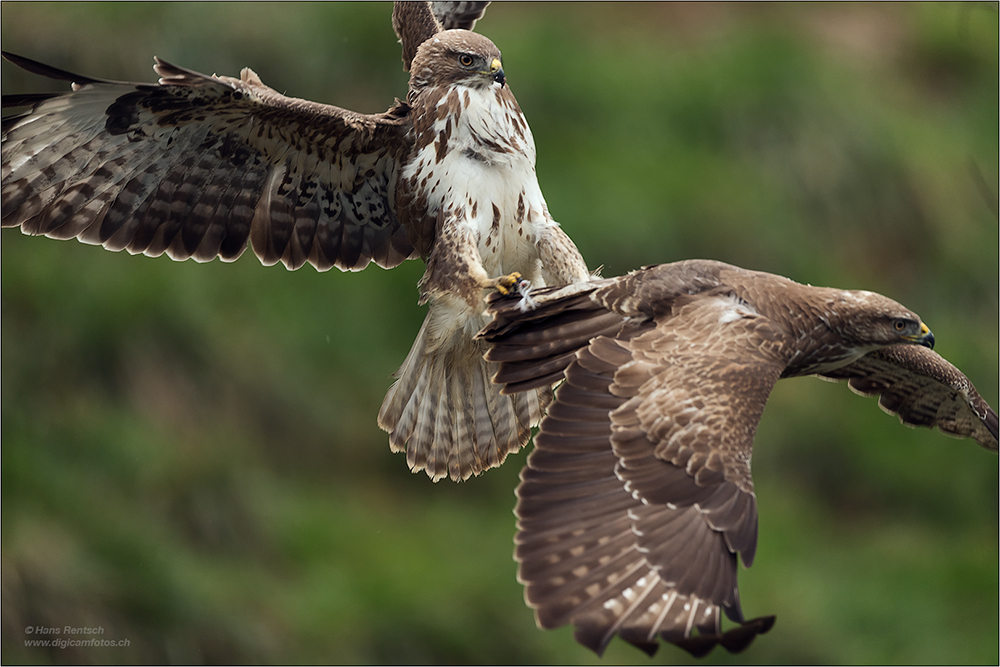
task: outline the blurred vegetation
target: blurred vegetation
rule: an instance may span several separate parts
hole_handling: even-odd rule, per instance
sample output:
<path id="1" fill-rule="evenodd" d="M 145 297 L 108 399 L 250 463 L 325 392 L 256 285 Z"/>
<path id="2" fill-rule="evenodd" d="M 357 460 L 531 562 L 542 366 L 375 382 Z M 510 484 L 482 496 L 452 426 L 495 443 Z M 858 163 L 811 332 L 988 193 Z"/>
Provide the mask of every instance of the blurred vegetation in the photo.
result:
<path id="1" fill-rule="evenodd" d="M 571 630 L 537 631 L 511 561 L 514 491 L 525 452 L 470 483 L 431 483 L 390 452 L 376 421 L 380 401 L 424 317 L 416 302 L 421 263 L 351 275 L 261 267 L 251 255 L 229 266 L 136 257 L 5 231 L 2 235 L 2 659 L 3 663 L 599 663 L 573 641 Z M 802 282 L 881 291 L 918 311 L 936 332 L 940 352 L 968 373 L 990 403 L 998 405 L 998 16 L 995 4 L 499 4 L 477 26 L 504 51 L 505 71 L 536 136 L 539 177 L 549 205 L 591 263 L 611 276 L 650 263 L 705 256 L 787 275 Z M 779 383 L 761 423 L 754 463 L 761 517 L 759 557 L 739 578 L 747 616 L 777 613 L 777 626 L 737 657 L 716 650 L 707 663 L 998 663 L 998 458 L 969 442 L 906 428 L 842 386 L 801 378 Z M 407 88 L 386 4 L 3 3 L 2 48 L 64 68 L 100 77 L 152 82 L 152 55 L 201 71 L 233 75 L 248 65 L 277 90 L 366 112 L 382 111 Z M 128 648 L 25 648 L 25 626 L 103 626 L 105 639 L 129 639 Z M 64 89 L 4 63 L 4 93 Z M 650 662 L 616 639 L 603 662 Z M 688 662 L 690 656 L 668 645 L 651 662 Z"/>

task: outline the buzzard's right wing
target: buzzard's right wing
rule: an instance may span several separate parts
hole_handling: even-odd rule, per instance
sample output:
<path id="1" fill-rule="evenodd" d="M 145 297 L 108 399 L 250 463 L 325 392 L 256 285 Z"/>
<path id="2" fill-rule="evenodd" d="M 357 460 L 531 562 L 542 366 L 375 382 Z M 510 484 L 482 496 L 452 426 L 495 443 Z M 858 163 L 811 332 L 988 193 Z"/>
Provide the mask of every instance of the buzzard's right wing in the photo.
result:
<path id="1" fill-rule="evenodd" d="M 425 41 L 442 30 L 458 29 L 473 30 L 476 23 L 484 14 L 489 2 L 475 1 L 460 1 L 456 2 L 442 1 L 428 2 L 430 1 L 397 0 L 394 4 L 392 19 L 392 25 L 402 48 L 401 55 L 405 71 L 409 71 L 414 57 L 420 45 Z"/>
<path id="2" fill-rule="evenodd" d="M 4 119 L 2 146 L 2 226 L 61 239 L 75 238 L 110 249 L 200 261 L 237 259 L 249 242 L 264 265 L 282 262 L 291 270 L 308 262 L 318 269 L 360 270 L 372 261 L 387 268 L 416 255 L 394 212 L 395 185 L 401 161 L 408 155 L 407 106 L 398 103 L 383 115 L 362 115 L 339 108 L 284 96 L 263 84 L 253 72 L 245 68 L 240 79 L 204 75 L 156 60 L 159 84 L 125 83 L 83 77 L 5 53 L 5 58 L 34 73 L 74 83 L 72 93 L 4 96 L 3 107 L 30 107 L 27 112 Z"/>
<path id="3" fill-rule="evenodd" d="M 984 447 L 996 451 L 998 447 L 998 415 L 980 395 L 966 375 L 934 351 L 926 347 L 910 345 L 895 345 L 869 353 L 848 366 L 821 375 L 824 379 L 847 380 L 850 388 L 861 396 L 879 396 L 879 404 L 887 413 L 897 415 L 902 423 L 912 426 L 938 427 L 944 433 L 958 437 L 971 437 Z"/>
<path id="4" fill-rule="evenodd" d="M 431 5 L 435 17 L 445 30 L 456 29 L 473 30 L 477 21 L 484 15 L 486 9 L 490 2 L 476 1 L 457 1 L 453 2 L 443 1 L 433 1 Z"/>

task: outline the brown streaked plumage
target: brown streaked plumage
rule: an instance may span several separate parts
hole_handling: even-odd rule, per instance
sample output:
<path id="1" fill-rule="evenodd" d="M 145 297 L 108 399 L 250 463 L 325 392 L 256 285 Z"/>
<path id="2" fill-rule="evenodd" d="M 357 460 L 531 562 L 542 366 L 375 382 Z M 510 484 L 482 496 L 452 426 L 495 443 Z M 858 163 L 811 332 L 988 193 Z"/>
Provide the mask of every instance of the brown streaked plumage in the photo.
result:
<path id="1" fill-rule="evenodd" d="M 396 2 L 393 9 L 392 24 L 402 47 L 402 58 L 405 70 L 410 72 L 410 66 L 418 47 L 426 40 L 442 30 L 462 29 L 472 31 L 476 23 L 484 14 L 489 2 L 474 2 L 470 1 L 448 2 L 433 1 L 428 4 L 423 2 Z"/>
<path id="2" fill-rule="evenodd" d="M 774 617 L 743 619 L 737 584 L 737 554 L 747 567 L 753 563 L 757 540 L 757 510 L 750 465 L 753 438 L 770 391 L 780 378 L 811 374 L 847 382 L 858 393 L 879 396 L 880 405 L 908 425 L 934 426 L 951 435 L 971 437 L 988 449 L 997 451 L 998 416 L 961 372 L 930 349 L 934 338 L 916 315 L 891 299 L 872 293 L 805 286 L 775 275 L 741 269 L 718 262 L 696 260 L 649 267 L 623 277 L 531 291 L 521 296 L 491 297 L 494 321 L 480 334 L 491 346 L 486 358 L 501 365 L 495 380 L 512 393 L 565 378 L 542 425 L 518 487 L 516 557 L 526 597 L 543 629 L 573 623 L 577 640 L 600 654 L 616 634 L 652 654 L 660 638 L 701 656 L 718 644 L 737 652 L 771 627 Z M 720 610 L 739 625 L 723 633 Z"/>
<path id="3" fill-rule="evenodd" d="M 2 226 L 61 239 L 75 238 L 110 249 L 200 261 L 237 259 L 249 244 L 265 265 L 281 262 L 290 270 L 308 263 L 319 269 L 363 270 L 371 261 L 388 268 L 421 256 L 428 268 L 421 282 L 421 300 L 430 303 L 428 316 L 379 414 L 379 425 L 389 432 L 392 450 L 406 452 L 409 466 L 434 478 L 463 479 L 494 466 L 525 443 L 551 393 L 547 387 L 522 396 L 502 397 L 489 380 L 494 369 L 482 359 L 483 344 L 473 337 L 485 322 L 481 292 L 515 271 L 541 284 L 586 280 L 589 276 L 581 254 L 549 215 L 534 173 L 534 141 L 505 79 L 498 48 L 486 38 L 469 31 L 488 3 L 414 3 L 397 3 L 392 17 L 411 79 L 406 102 L 396 101 L 385 113 L 368 115 L 283 95 L 264 85 L 253 71 L 244 68 L 239 79 L 204 75 L 156 59 L 157 84 L 114 82 L 76 75 L 5 53 L 10 60 L 34 73 L 73 83 L 72 93 L 4 96 L 4 106 L 29 108 L 3 121 Z"/>

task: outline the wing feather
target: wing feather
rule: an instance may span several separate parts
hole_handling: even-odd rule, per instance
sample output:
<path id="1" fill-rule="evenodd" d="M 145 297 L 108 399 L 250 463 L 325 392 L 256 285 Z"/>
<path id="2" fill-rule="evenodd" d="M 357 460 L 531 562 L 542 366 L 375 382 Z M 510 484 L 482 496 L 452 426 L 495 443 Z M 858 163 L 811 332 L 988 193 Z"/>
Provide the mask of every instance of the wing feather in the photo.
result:
<path id="1" fill-rule="evenodd" d="M 700 656 L 720 644 L 736 652 L 773 624 L 773 617 L 744 621 L 736 583 L 738 553 L 747 565 L 753 561 L 757 536 L 757 515 L 749 469 L 749 451 L 759 414 L 782 367 L 778 361 L 759 354 L 751 340 L 735 345 L 727 340 L 724 358 L 715 358 L 712 346 L 720 340 L 692 330 L 720 320 L 717 298 L 695 299 L 683 284 L 643 285 L 643 275 L 533 292 L 529 309 L 513 297 L 492 299 L 493 322 L 481 333 L 491 344 L 490 358 L 501 362 L 497 381 L 528 382 L 533 367 L 544 378 L 564 367 L 565 379 L 541 427 L 518 488 L 518 573 L 542 628 L 573 623 L 577 640 L 600 654 L 615 635 L 652 654 L 660 637 Z M 678 312 L 655 321 L 639 317 L 646 306 L 627 295 L 638 288 L 671 290 Z M 674 430 L 652 414 L 675 415 L 669 400 L 678 400 L 681 426 L 692 426 L 673 444 Z M 713 402 L 714 391 L 720 404 L 705 411 L 707 426 L 689 417 L 683 401 L 696 398 L 701 408 Z M 716 385 L 698 386 L 713 366 L 734 384 L 728 393 Z M 717 285 L 710 273 L 691 266 L 697 290 Z M 671 374 L 693 376 L 672 394 L 663 389 L 678 379 Z M 723 633 L 720 611 L 742 625 Z M 767 326 L 759 319 L 741 325 L 751 331 Z M 749 363 L 730 363 L 732 353 L 748 357 Z M 726 416 L 734 396 L 739 409 Z M 728 430 L 743 434 L 733 441 Z M 686 353 L 674 360 L 679 347 Z"/>
<path id="2" fill-rule="evenodd" d="M 401 56 L 405 72 L 409 70 L 418 48 L 423 42 L 442 30 L 442 26 L 435 16 L 430 2 L 424 1 L 394 2 L 392 18 L 392 25 L 402 48 Z"/>
<path id="3" fill-rule="evenodd" d="M 435 1 L 431 3 L 434 16 L 445 30 L 456 29 L 473 30 L 477 21 L 483 16 L 490 2 L 486 1 L 459 1 L 455 2 Z"/>
<path id="4" fill-rule="evenodd" d="M 518 488 L 516 556 L 528 603 L 535 608 L 539 625 L 548 628 L 573 623 L 577 640 L 600 654 L 615 635 L 651 654 L 657 649 L 657 636 L 700 656 L 719 644 L 735 651 L 746 647 L 755 635 L 769 630 L 774 618 L 755 619 L 726 632 L 721 631 L 719 610 L 724 609 L 733 620 L 743 623 L 736 584 L 736 553 L 742 548 L 750 560 L 756 540 L 756 510 L 754 496 L 725 481 L 702 489 L 687 471 L 655 457 L 655 447 L 639 429 L 652 479 L 672 478 L 680 505 L 652 502 L 638 492 L 643 485 L 625 476 L 622 468 L 637 461 L 619 451 L 617 424 L 608 418 L 628 410 L 629 392 L 613 392 L 620 367 L 634 365 L 633 341 L 596 337 L 579 350 L 565 371 L 566 381 L 557 391 L 556 400 L 544 419 Z M 544 349 L 543 326 L 527 334 Z M 752 526 L 749 544 L 744 544 L 747 523 Z"/>
<path id="5" fill-rule="evenodd" d="M 758 518 L 750 466 L 752 444 L 768 395 L 792 361 L 814 363 L 827 349 L 804 334 L 818 327 L 788 324 L 789 313 L 802 317 L 802 291 L 812 290 L 781 277 L 747 271 L 715 262 L 690 261 L 652 267 L 618 278 L 491 299 L 493 322 L 481 332 L 500 368 L 495 379 L 510 389 L 533 381 L 532 371 L 549 381 L 565 377 L 543 422 L 518 489 L 518 573 L 542 628 L 573 623 L 576 640 L 600 654 L 615 634 L 652 654 L 658 637 L 700 656 L 718 645 L 737 652 L 773 625 L 773 616 L 744 621 L 737 584 L 738 559 L 751 566 L 757 546 Z M 845 380 L 859 393 L 879 396 L 880 405 L 911 425 L 934 425 L 951 434 L 968 435 L 996 450 L 997 416 L 962 373 L 925 347 L 896 345 L 868 355 L 824 377 Z M 720 611 L 741 625 L 722 633 Z"/>
<path id="6" fill-rule="evenodd" d="M 482 17 L 489 2 L 469 1 L 448 2 L 406 1 L 398 1 L 393 4 L 392 25 L 402 48 L 401 55 L 405 71 L 409 71 L 418 47 L 425 41 L 442 30 L 461 29 L 472 31 L 477 20 Z"/>
<path id="7" fill-rule="evenodd" d="M 984 447 L 996 451 L 998 447 L 998 417 L 996 411 L 987 404 L 965 374 L 934 351 L 923 346 L 898 345 L 871 352 L 850 365 L 820 375 L 826 379 L 847 380 L 850 388 L 861 396 L 879 396 L 879 404 L 887 413 L 897 415 L 902 423 L 913 426 L 937 427 L 944 433 L 958 437 L 971 437 Z"/>
<path id="8" fill-rule="evenodd" d="M 291 270 L 308 263 L 319 269 L 359 270 L 372 261 L 388 268 L 416 255 L 395 214 L 395 184 L 401 161 L 409 154 L 408 107 L 399 103 L 384 114 L 366 115 L 282 95 L 264 85 L 249 69 L 239 78 L 208 76 L 156 60 L 159 84 L 113 82 L 83 77 L 22 58 L 3 54 L 14 63 L 50 78 L 72 81 L 74 90 L 63 94 L 5 97 L 4 104 L 28 104 L 31 110 L 3 127 L 2 226 L 61 239 L 75 238 L 111 249 L 200 261 L 237 259 L 249 241 L 263 264 L 282 263 Z"/>

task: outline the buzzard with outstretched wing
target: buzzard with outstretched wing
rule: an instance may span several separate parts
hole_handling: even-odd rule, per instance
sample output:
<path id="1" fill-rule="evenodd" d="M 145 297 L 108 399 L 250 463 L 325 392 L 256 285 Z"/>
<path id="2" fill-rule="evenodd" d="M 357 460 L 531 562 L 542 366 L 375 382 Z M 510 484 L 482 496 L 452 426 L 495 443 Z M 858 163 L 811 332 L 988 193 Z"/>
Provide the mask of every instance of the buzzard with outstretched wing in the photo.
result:
<path id="1" fill-rule="evenodd" d="M 549 214 L 535 175 L 535 150 L 531 132 L 506 81 L 498 48 L 488 39 L 470 31 L 488 3 L 397 2 L 392 19 L 411 78 L 405 103 L 397 100 L 385 113 L 369 115 L 281 95 L 246 68 L 238 78 L 203 75 L 156 59 L 157 84 L 117 82 L 76 75 L 5 53 L 5 57 L 31 72 L 72 83 L 72 93 L 3 96 L 4 107 L 27 107 L 28 111 L 4 119 L 2 146 L 2 226 L 60 239 L 75 238 L 113 250 L 183 259 L 233 261 L 249 246 L 266 266 L 280 262 L 292 270 L 309 263 L 317 269 L 361 270 L 371 262 L 387 268 L 420 256 L 426 263 L 420 301 L 430 303 L 428 315 L 379 413 L 379 424 L 389 432 L 392 450 L 405 452 L 411 469 L 461 480 L 498 464 L 524 444 L 551 395 L 549 388 L 503 397 L 489 380 L 495 369 L 482 359 L 483 344 L 473 338 L 484 323 L 482 289 L 512 283 L 516 273 L 543 285 L 588 280 L 588 269 L 575 246 Z"/>
<path id="2" fill-rule="evenodd" d="M 932 350 L 933 336 L 915 313 L 879 294 L 805 286 L 775 275 L 745 270 L 719 262 L 695 260 L 646 268 L 623 277 L 491 298 L 494 320 L 480 335 L 492 345 L 486 357 L 501 365 L 495 380 L 509 392 L 527 391 L 565 378 L 541 426 L 518 488 L 516 556 L 527 599 L 544 629 L 573 623 L 577 640 L 600 654 L 616 634 L 652 654 L 660 637 L 700 656 L 719 644 L 736 652 L 773 625 L 773 617 L 744 620 L 737 585 L 737 557 L 750 567 L 757 545 L 757 506 L 750 466 L 753 439 L 770 391 L 780 378 L 807 375 L 846 381 L 857 393 L 879 396 L 880 405 L 908 425 L 934 426 L 951 435 L 971 438 L 992 451 L 998 450 L 998 416 L 964 375 Z M 720 612 L 740 625 L 723 633 Z"/>

